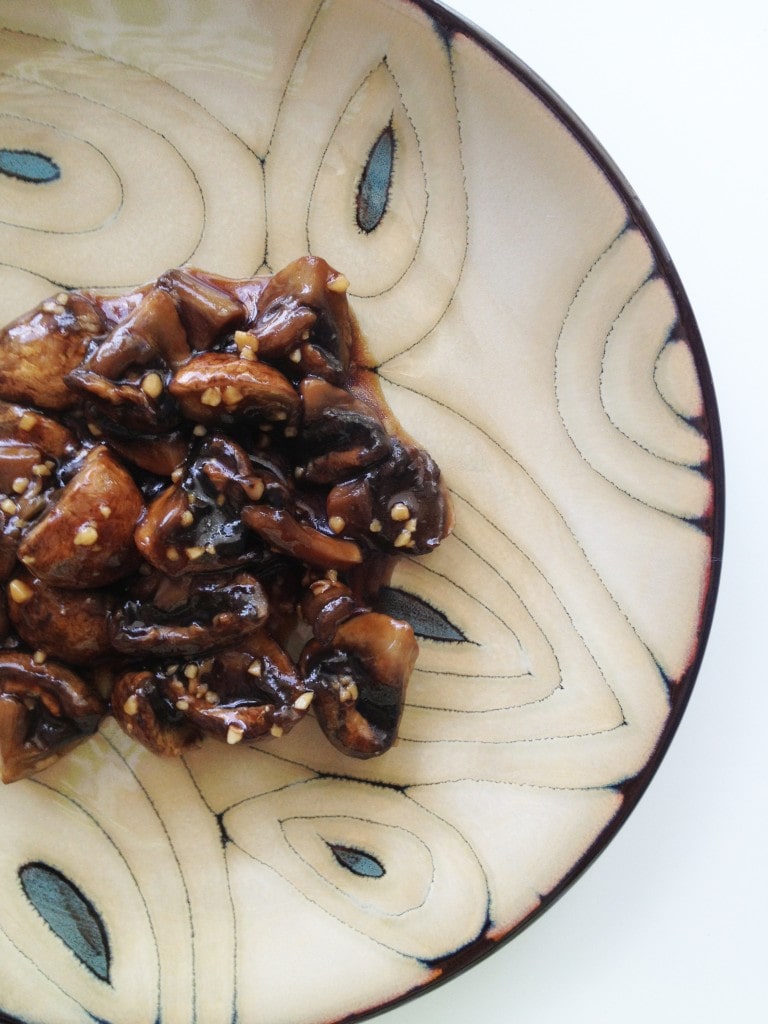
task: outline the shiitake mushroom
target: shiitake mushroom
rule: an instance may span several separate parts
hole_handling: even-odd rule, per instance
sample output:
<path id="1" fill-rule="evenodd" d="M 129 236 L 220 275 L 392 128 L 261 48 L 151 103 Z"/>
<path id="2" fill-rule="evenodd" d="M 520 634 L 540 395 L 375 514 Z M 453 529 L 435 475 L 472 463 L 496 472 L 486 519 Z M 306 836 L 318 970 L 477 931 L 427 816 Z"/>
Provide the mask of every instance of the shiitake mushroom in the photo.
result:
<path id="1" fill-rule="evenodd" d="M 97 692 L 67 666 L 59 662 L 16 651 L 0 650 L 0 761 L 2 781 L 7 783 L 25 777 L 53 764 L 62 755 L 95 731 L 106 709 Z"/>

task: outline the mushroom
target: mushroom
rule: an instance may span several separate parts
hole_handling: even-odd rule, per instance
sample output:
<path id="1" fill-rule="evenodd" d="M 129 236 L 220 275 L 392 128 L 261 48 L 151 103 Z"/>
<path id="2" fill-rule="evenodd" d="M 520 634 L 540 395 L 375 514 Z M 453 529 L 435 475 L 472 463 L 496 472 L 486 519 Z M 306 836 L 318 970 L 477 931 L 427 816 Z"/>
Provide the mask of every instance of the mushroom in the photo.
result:
<path id="1" fill-rule="evenodd" d="M 188 435 L 181 429 L 160 435 L 133 435 L 129 437 L 118 437 L 112 432 L 109 437 L 109 444 L 120 456 L 140 469 L 161 477 L 169 477 L 185 461 L 189 447 Z"/>
<path id="2" fill-rule="evenodd" d="M 62 460 L 72 456 L 78 446 L 73 432 L 58 421 L 30 407 L 6 402 L 0 402 L 0 445 L 6 441 L 27 444 L 35 447 L 42 458 Z"/>
<path id="3" fill-rule="evenodd" d="M 353 615 L 370 609 L 361 607 L 349 587 L 337 580 L 324 577 L 312 582 L 305 590 L 300 603 L 302 618 L 312 630 L 314 637 L 324 643 L 330 642 L 338 626 Z"/>
<path id="4" fill-rule="evenodd" d="M 211 348 L 220 336 L 232 330 L 244 321 L 245 308 L 242 302 L 214 284 L 185 269 L 174 269 L 162 275 L 157 282 L 159 288 L 168 292 L 173 298 L 178 309 L 180 318 L 186 330 L 188 342 L 193 350 L 198 351 Z"/>
<path id="5" fill-rule="evenodd" d="M 106 325 L 106 329 L 110 330 L 130 317 L 155 285 L 147 284 L 126 293 L 106 294 L 85 289 L 81 292 L 98 310 Z"/>
<path id="6" fill-rule="evenodd" d="M 352 325 L 346 294 L 349 282 L 323 259 L 307 256 L 293 261 L 270 279 L 260 296 L 256 320 L 248 329 L 255 337 L 260 358 L 277 362 L 301 376 L 312 374 L 334 381 L 339 381 L 348 367 L 352 340 Z"/>
<path id="7" fill-rule="evenodd" d="M 341 520 L 350 536 L 366 537 L 372 544 L 389 553 L 424 554 L 435 548 L 451 531 L 453 524 L 451 507 L 439 468 L 427 452 L 398 438 L 392 438 L 390 457 L 365 471 L 362 475 L 335 485 L 327 496 L 328 521 Z"/>
<path id="8" fill-rule="evenodd" d="M 169 391 L 177 400 L 186 418 L 199 423 L 231 422 L 245 418 L 271 423 L 294 424 L 299 412 L 299 397 L 285 376 L 275 368 L 255 360 L 245 360 L 231 354 L 214 352 L 197 355 L 176 373 L 169 386 Z"/>
<path id="9" fill-rule="evenodd" d="M 109 633 L 114 649 L 123 654 L 142 657 L 148 654 L 160 657 L 188 657 L 234 644 L 258 630 L 266 621 L 269 608 L 264 588 L 256 578 L 246 573 L 187 576 L 174 579 L 158 574 L 140 579 L 128 599 L 112 613 L 109 623 Z"/>
<path id="10" fill-rule="evenodd" d="M 3 439 L 0 443 L 0 493 L 6 496 L 13 494 L 19 495 L 24 492 L 35 478 L 33 471 L 36 466 L 45 466 L 38 448 L 30 444 L 23 444 Z M 46 475 L 50 475 L 49 467 Z"/>
<path id="11" fill-rule="evenodd" d="M 343 568 L 361 563 L 363 558 L 360 547 L 353 541 L 327 535 L 314 527 L 299 521 L 289 511 L 264 505 L 253 505 L 242 508 L 242 522 L 257 534 L 270 547 L 310 565 L 326 568 Z"/>
<path id="12" fill-rule="evenodd" d="M 168 696 L 168 679 L 162 671 L 139 670 L 124 673 L 115 683 L 111 697 L 111 711 L 116 721 L 125 732 L 155 754 L 168 757 L 177 756 L 200 740 L 200 732 L 175 705 L 172 696 Z"/>
<path id="13" fill-rule="evenodd" d="M 81 589 L 105 586 L 125 576 L 136 567 L 137 555 L 133 542 L 134 529 L 144 507 L 141 495 L 132 478 L 105 446 L 101 445 L 88 452 L 83 464 L 42 518 L 27 532 L 19 546 L 18 555 L 33 574 L 52 586 Z"/>
<path id="14" fill-rule="evenodd" d="M 112 698 L 113 715 L 127 733 L 157 753 L 175 755 L 206 734 L 232 745 L 242 741 L 283 735 L 303 718 L 312 701 L 312 695 L 298 678 L 292 660 L 263 629 L 240 645 L 218 652 L 202 660 L 193 660 L 162 670 L 126 673 L 116 684 Z"/>
<path id="15" fill-rule="evenodd" d="M 32 522 L 48 507 L 52 492 L 60 486 L 61 471 L 68 470 L 79 451 L 76 440 L 70 430 L 51 418 L 31 408 L 0 401 L 0 580 L 6 579 L 13 570 L 18 547 L 24 533 Z"/>
<path id="16" fill-rule="evenodd" d="M 89 414 L 101 427 L 121 432 L 162 433 L 169 431 L 179 422 L 178 407 L 167 391 L 168 375 L 190 357 L 189 344 L 175 304 L 168 292 L 153 287 L 143 298 L 127 319 L 114 328 L 100 345 L 66 375 L 66 385 L 87 402 Z"/>
<path id="17" fill-rule="evenodd" d="M 44 409 L 63 410 L 76 406 L 80 399 L 66 386 L 65 377 L 81 363 L 93 341 L 105 331 L 105 321 L 97 306 L 81 293 L 62 293 L 43 302 L 31 311 L 18 318 L 0 331 L 0 398 L 12 401 L 27 402 Z"/>
<path id="18" fill-rule="evenodd" d="M 240 518 L 240 506 L 252 496 L 263 497 L 265 485 L 260 475 L 255 473 L 248 457 L 238 444 L 220 435 L 213 435 L 202 443 L 186 468 L 185 478 L 162 491 L 150 504 L 135 532 L 135 543 L 139 552 L 151 565 L 170 576 L 176 576 L 189 572 L 213 572 L 250 563 L 263 563 L 272 560 L 262 543 L 256 546 Z"/>
<path id="19" fill-rule="evenodd" d="M 175 707 L 183 707 L 189 720 L 206 734 L 233 744 L 270 735 L 278 737 L 289 731 L 303 718 L 312 700 L 312 695 L 298 677 L 292 659 L 265 631 L 260 631 L 239 646 L 219 652 L 203 662 L 185 666 L 182 672 L 186 685 L 184 693 L 180 688 L 183 684 L 178 680 L 174 691 L 178 696 Z"/>
<path id="20" fill-rule="evenodd" d="M 88 666 L 110 654 L 112 650 L 107 625 L 107 617 L 114 604 L 113 593 L 107 589 L 76 590 L 53 587 L 25 572 L 19 572 L 7 586 L 9 616 L 19 636 L 31 647 L 50 653 L 72 665 Z"/>
<path id="21" fill-rule="evenodd" d="M 243 311 L 244 326 L 256 320 L 259 298 L 270 279 L 267 275 L 244 278 L 232 278 L 210 272 L 194 266 L 185 266 L 184 273 L 197 282 L 210 286 L 240 304 Z"/>
<path id="22" fill-rule="evenodd" d="M 302 478 L 313 484 L 333 483 L 353 476 L 369 466 L 385 459 L 390 454 L 390 444 L 387 431 L 374 409 L 342 388 L 337 387 L 318 377 L 306 377 L 300 384 L 303 415 L 299 441 L 303 471 Z"/>
<path id="23" fill-rule="evenodd" d="M 9 783 L 33 774 L 52 764 L 65 752 L 95 731 L 106 710 L 103 702 L 80 677 L 65 666 L 51 660 L 41 662 L 28 653 L 0 650 L 0 762 L 2 766 L 2 782 Z"/>
<path id="24" fill-rule="evenodd" d="M 329 641 L 310 640 L 300 657 L 300 676 L 315 694 L 314 707 L 319 726 L 330 742 L 343 753 L 360 758 L 380 755 L 390 748 L 396 737 L 403 707 L 406 687 L 419 649 L 410 624 L 376 612 L 362 612 L 340 623 Z"/>

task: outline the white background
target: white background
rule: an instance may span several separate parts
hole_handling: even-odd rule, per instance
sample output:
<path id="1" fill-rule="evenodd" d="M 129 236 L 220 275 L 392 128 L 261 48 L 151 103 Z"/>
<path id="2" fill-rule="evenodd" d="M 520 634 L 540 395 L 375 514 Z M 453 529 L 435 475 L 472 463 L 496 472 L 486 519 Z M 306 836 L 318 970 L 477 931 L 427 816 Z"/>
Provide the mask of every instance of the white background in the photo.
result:
<path id="1" fill-rule="evenodd" d="M 768 145 L 768 5 L 762 0 L 579 0 L 452 0 L 453 9 L 494 36 L 550 84 L 595 135 L 635 189 L 670 252 L 692 304 L 707 351 L 717 393 L 725 445 L 727 526 L 723 575 L 713 629 L 702 669 L 682 723 L 656 778 L 615 840 L 573 887 L 528 930 L 466 973 L 379 1018 L 383 1024 L 726 1024 L 765 1024 L 768 1018 L 768 682 L 762 646 L 767 635 L 768 413 Z"/>

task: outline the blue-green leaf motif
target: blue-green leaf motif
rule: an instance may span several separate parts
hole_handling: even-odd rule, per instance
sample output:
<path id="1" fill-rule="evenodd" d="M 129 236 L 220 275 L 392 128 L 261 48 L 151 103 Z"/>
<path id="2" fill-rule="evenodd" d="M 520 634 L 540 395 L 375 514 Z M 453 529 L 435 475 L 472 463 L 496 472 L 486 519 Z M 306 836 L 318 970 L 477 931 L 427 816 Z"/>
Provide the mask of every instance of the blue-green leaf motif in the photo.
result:
<path id="1" fill-rule="evenodd" d="M 358 188 L 357 201 L 357 222 L 363 232 L 370 233 L 377 227 L 383 218 L 387 208 L 392 181 L 395 151 L 395 137 L 393 128 L 390 122 L 383 130 L 371 148 Z"/>
<path id="2" fill-rule="evenodd" d="M 446 642 L 466 642 L 467 638 L 444 614 L 421 598 L 411 593 L 397 588 L 383 587 L 379 592 L 376 604 L 377 610 L 410 623 L 416 635 L 423 638 Z"/>
<path id="3" fill-rule="evenodd" d="M 57 180 L 61 175 L 61 171 L 57 163 L 51 158 L 43 154 L 27 150 L 0 148 L 0 173 L 29 183 L 38 184 L 48 183 Z"/>
<path id="4" fill-rule="evenodd" d="M 90 971 L 103 981 L 109 981 L 110 965 L 110 951 L 106 932 L 102 919 L 92 904 L 74 884 L 57 870 L 45 864 L 32 862 L 25 865 L 19 871 L 20 880 L 25 894 L 32 905 L 59 938 Z"/>
<path id="5" fill-rule="evenodd" d="M 354 874 L 361 877 L 377 879 L 383 877 L 385 873 L 385 869 L 379 860 L 366 852 L 349 847 L 333 844 L 329 844 L 330 849 L 340 865 Z"/>

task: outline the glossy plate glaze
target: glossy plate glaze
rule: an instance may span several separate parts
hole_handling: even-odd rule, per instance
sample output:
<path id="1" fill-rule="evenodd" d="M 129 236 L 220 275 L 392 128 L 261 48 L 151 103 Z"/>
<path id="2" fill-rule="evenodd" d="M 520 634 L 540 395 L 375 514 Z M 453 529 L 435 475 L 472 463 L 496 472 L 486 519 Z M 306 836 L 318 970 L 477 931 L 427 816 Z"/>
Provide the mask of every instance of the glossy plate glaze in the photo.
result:
<path id="1" fill-rule="evenodd" d="M 696 325 L 665 251 L 618 173 L 575 119 L 526 68 L 436 4 L 401 0 L 275 0 L 222 4 L 178 0 L 172 5 L 4 0 L 0 16 L 0 317 L 5 322 L 62 286 L 123 290 L 185 262 L 236 277 L 276 269 L 306 251 L 323 256 L 350 277 L 352 302 L 377 363 L 385 395 L 404 425 L 438 460 L 454 494 L 457 530 L 436 554 L 402 563 L 386 596 L 390 609 L 414 622 L 422 648 L 396 748 L 373 762 L 351 762 L 334 753 L 311 721 L 289 736 L 234 751 L 210 744 L 174 763 L 160 762 L 109 724 L 58 766 L 0 791 L 0 1019 L 34 1024 L 310 1024 L 362 1017 L 456 973 L 528 923 L 570 883 L 614 834 L 647 784 L 680 718 L 701 658 L 713 610 L 722 534 L 722 463 L 713 391 Z"/>

